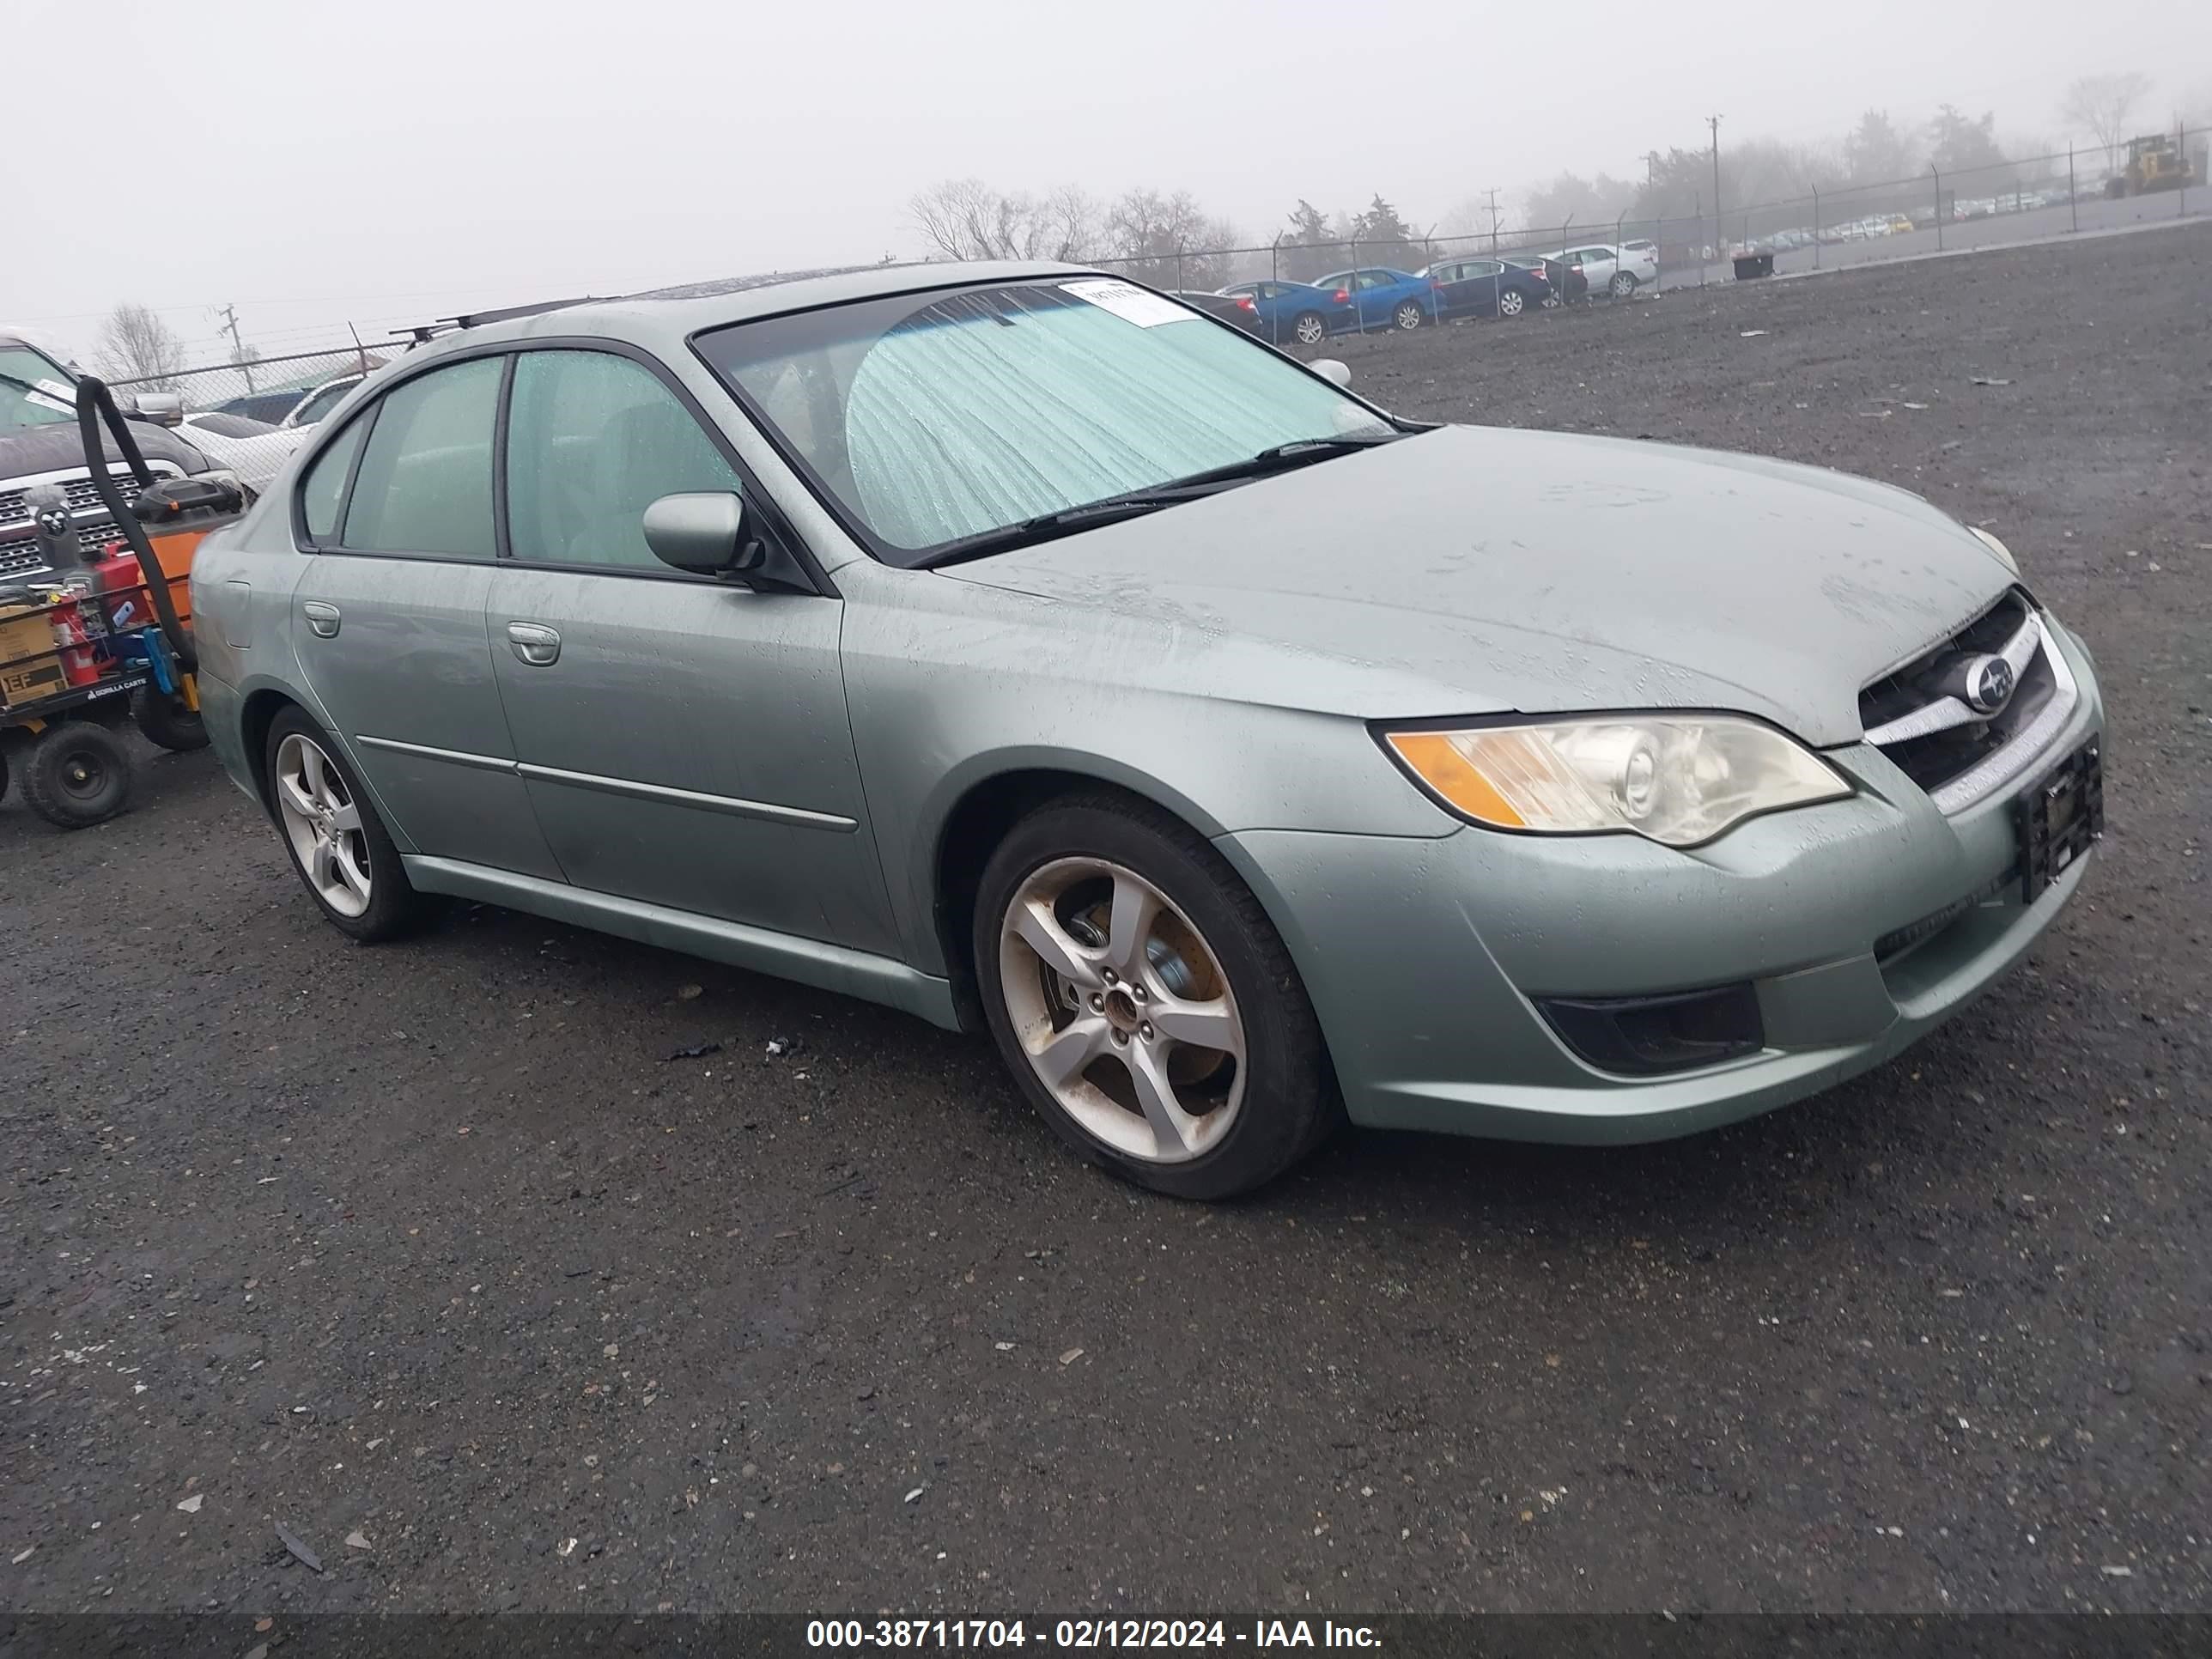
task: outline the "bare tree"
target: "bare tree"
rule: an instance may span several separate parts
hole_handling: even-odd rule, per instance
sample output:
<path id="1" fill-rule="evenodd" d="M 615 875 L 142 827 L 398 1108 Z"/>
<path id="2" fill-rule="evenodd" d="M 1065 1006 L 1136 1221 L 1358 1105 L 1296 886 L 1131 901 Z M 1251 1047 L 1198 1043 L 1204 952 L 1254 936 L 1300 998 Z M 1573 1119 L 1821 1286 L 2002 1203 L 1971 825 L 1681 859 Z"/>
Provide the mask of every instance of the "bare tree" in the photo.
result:
<path id="1" fill-rule="evenodd" d="M 2151 90 L 2152 81 L 2138 71 L 2081 76 L 2070 85 L 2060 106 L 2061 118 L 2078 129 L 2086 128 L 2106 153 L 2107 169 L 2117 167 L 2117 151 L 2130 134 L 2129 127 L 2133 110 Z"/>
<path id="2" fill-rule="evenodd" d="M 1208 216 L 1187 191 L 1167 195 L 1154 190 L 1135 189 L 1115 200 L 1105 217 L 1105 254 L 1133 277 L 1167 288 L 1211 289 L 1226 280 L 1228 263 L 1224 251 L 1238 240 L 1236 230 L 1228 222 Z"/>
<path id="3" fill-rule="evenodd" d="M 94 362 L 106 378 L 149 382 L 152 389 L 175 390 L 178 375 L 185 366 L 184 342 L 151 308 L 134 302 L 120 302 L 103 322 L 94 355 Z"/>
<path id="4" fill-rule="evenodd" d="M 1097 207 L 1079 187 L 1065 186 L 1042 198 L 1003 194 L 976 179 L 947 180 L 915 196 L 908 205 L 915 222 L 934 252 L 953 259 L 1054 259 L 1080 261 L 1091 258 L 1097 234 Z"/>

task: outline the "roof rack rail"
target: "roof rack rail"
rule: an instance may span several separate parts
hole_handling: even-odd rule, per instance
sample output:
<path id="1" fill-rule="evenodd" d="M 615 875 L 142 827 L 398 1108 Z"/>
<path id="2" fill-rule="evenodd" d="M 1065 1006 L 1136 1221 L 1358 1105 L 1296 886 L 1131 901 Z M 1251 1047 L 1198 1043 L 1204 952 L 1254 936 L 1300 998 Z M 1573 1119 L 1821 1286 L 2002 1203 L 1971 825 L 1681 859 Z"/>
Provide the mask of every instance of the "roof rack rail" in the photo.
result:
<path id="1" fill-rule="evenodd" d="M 599 296 L 586 295 L 563 300 L 482 311 L 441 319 L 390 331 L 394 337 L 406 337 L 415 343 L 426 343 L 443 333 L 559 311 L 580 305 L 598 302 Z"/>

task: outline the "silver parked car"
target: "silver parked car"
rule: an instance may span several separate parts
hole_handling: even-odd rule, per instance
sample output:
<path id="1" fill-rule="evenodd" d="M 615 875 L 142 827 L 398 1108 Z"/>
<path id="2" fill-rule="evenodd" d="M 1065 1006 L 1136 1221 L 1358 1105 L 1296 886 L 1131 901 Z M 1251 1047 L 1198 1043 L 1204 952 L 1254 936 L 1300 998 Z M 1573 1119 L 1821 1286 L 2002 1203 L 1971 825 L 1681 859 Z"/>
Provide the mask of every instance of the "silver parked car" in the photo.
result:
<path id="1" fill-rule="evenodd" d="M 2100 821 L 2100 702 L 2087 652 L 2026 590 L 2006 550 L 1906 492 L 1799 465 L 1656 444 L 1396 421 L 1342 390 L 1340 364 L 1304 365 L 1142 287 L 1059 266 L 931 264 L 598 302 L 450 332 L 373 377 L 326 421 L 247 520 L 200 549 L 193 584 L 206 721 L 231 775 L 267 807 L 312 899 L 340 930 L 378 940 L 419 921 L 429 895 L 462 895 L 854 994 L 994 1036 L 1027 1097 L 1070 1143 L 1127 1177 L 1170 1193 L 1213 1198 L 1264 1182 L 1337 1121 L 1558 1140 L 1656 1139 L 1737 1118 L 1818 1091 L 1894 1054 L 2002 975 L 2074 894 Z"/>

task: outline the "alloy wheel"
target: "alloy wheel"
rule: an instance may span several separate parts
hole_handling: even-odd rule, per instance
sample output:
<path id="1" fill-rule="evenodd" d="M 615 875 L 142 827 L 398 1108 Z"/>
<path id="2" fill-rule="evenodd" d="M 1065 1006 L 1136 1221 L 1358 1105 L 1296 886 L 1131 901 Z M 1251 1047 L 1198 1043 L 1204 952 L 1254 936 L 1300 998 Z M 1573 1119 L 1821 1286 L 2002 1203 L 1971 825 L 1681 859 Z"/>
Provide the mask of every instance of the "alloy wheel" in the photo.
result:
<path id="1" fill-rule="evenodd" d="M 1638 280 L 1631 272 L 1619 272 L 1611 279 L 1610 289 L 1615 298 L 1626 298 L 1632 295 L 1638 285 Z"/>
<path id="2" fill-rule="evenodd" d="M 1399 305 L 1395 315 L 1395 325 L 1401 331 L 1410 331 L 1419 329 L 1423 320 L 1423 312 L 1419 305 L 1410 301 Z"/>
<path id="3" fill-rule="evenodd" d="M 368 911 L 372 892 L 371 868 L 361 812 L 339 772 L 322 749 L 306 736 L 295 732 L 284 737 L 277 749 L 273 786 L 278 815 L 290 849 L 319 897 L 337 915 L 356 919 Z"/>
<path id="4" fill-rule="evenodd" d="M 1310 346 L 1321 343 L 1326 336 L 1326 324 L 1320 317 L 1310 313 L 1297 318 L 1294 325 L 1294 336 L 1300 343 Z"/>
<path id="5" fill-rule="evenodd" d="M 1068 856 L 1043 865 L 1024 879 L 1000 921 L 1000 981 L 1012 1030 L 1037 1079 L 1069 1118 L 1095 1139 L 1131 1158 L 1162 1164 L 1186 1163 L 1211 1151 L 1226 1136 L 1243 1105 L 1246 1070 L 1245 1030 L 1233 991 L 1214 951 L 1181 910 L 1153 884 L 1128 867 L 1096 858 Z"/>
<path id="6" fill-rule="evenodd" d="M 1499 295 L 1498 303 L 1498 308 L 1500 314 L 1508 318 L 1520 315 L 1525 305 L 1524 297 L 1518 290 L 1507 289 Z"/>

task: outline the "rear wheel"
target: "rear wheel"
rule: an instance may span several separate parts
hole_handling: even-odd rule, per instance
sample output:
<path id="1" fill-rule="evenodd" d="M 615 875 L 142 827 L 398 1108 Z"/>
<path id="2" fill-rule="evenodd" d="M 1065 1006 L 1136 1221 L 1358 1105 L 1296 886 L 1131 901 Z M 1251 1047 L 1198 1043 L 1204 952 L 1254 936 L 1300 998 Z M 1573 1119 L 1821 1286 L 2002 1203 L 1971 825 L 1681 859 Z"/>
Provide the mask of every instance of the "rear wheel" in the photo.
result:
<path id="1" fill-rule="evenodd" d="M 105 726 L 83 720 L 65 720 L 51 726 L 39 738 L 30 752 L 23 779 L 24 797 L 33 811 L 55 826 L 70 830 L 89 827 L 118 816 L 128 804 L 134 780 L 133 766 L 122 740 Z"/>
<path id="2" fill-rule="evenodd" d="M 1394 313 L 1394 325 L 1401 331 L 1412 331 L 1419 329 L 1425 319 L 1425 311 L 1417 302 L 1407 301 L 1401 303 Z"/>
<path id="3" fill-rule="evenodd" d="M 1179 1197 L 1218 1200 L 1268 1182 L 1313 1146 L 1340 1116 L 1332 1066 L 1294 964 L 1257 902 L 1212 848 L 1176 820 L 1139 801 L 1107 795 L 1069 799 L 1022 820 L 993 855 L 981 880 L 973 940 L 982 999 L 994 1035 L 1022 1091 L 1064 1140 L 1126 1180 Z"/>
<path id="4" fill-rule="evenodd" d="M 1319 313 L 1309 311 L 1298 314 L 1292 324 L 1293 337 L 1298 343 L 1309 346 L 1319 344 L 1326 338 L 1327 330 L 1325 320 Z"/>
<path id="5" fill-rule="evenodd" d="M 1608 289 L 1615 299 L 1625 299 L 1632 295 L 1638 285 L 1638 278 L 1631 272 L 1623 271 L 1616 273 L 1611 280 Z"/>
<path id="6" fill-rule="evenodd" d="M 162 692 L 158 687 L 149 685 L 133 695 L 132 714 L 140 732 L 153 744 L 176 753 L 191 752 L 206 747 L 210 740 L 200 713 L 188 707 L 181 696 Z"/>
<path id="7" fill-rule="evenodd" d="M 301 882 L 331 924 L 358 941 L 374 942 L 402 935 L 417 927 L 431 911 L 431 902 L 410 887 L 394 846 L 355 774 L 320 729 L 298 708 L 287 708 L 270 723 L 266 748 L 269 805 Z"/>
<path id="8" fill-rule="evenodd" d="M 1499 293 L 1498 300 L 1498 312 L 1500 316 L 1507 318 L 1516 317 L 1522 313 L 1526 305 L 1525 296 L 1518 289 L 1504 289 Z"/>

